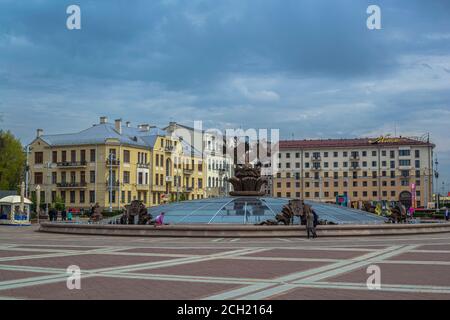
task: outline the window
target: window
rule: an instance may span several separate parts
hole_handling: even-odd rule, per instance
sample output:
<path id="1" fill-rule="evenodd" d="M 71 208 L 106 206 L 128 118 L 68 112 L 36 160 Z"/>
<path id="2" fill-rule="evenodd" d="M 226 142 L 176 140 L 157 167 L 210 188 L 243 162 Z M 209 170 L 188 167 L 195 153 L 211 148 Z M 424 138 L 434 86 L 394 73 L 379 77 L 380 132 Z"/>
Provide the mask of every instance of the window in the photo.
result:
<path id="1" fill-rule="evenodd" d="M 95 183 L 95 171 L 90 171 L 90 183 Z"/>
<path id="2" fill-rule="evenodd" d="M 399 150 L 399 156 L 410 156 L 410 150 Z"/>
<path id="3" fill-rule="evenodd" d="M 43 184 L 43 173 L 41 172 L 35 172 L 34 177 L 35 184 Z"/>
<path id="4" fill-rule="evenodd" d="M 377 151 L 372 151 L 372 155 L 373 157 L 377 156 Z"/>
<path id="5" fill-rule="evenodd" d="M 300 158 L 300 153 L 297 152 L 295 155 L 296 158 Z"/>
<path id="6" fill-rule="evenodd" d="M 410 166 L 411 164 L 411 160 L 399 160 L 399 166 Z"/>
<path id="7" fill-rule="evenodd" d="M 286 153 L 286 158 L 289 159 L 290 157 L 290 153 Z"/>
<path id="8" fill-rule="evenodd" d="M 81 150 L 80 153 L 80 161 L 84 163 L 85 161 L 86 163 L 86 150 Z"/>
<path id="9" fill-rule="evenodd" d="M 95 203 L 95 191 L 91 191 L 93 190 L 89 191 L 89 202 L 91 203 Z"/>
<path id="10" fill-rule="evenodd" d="M 86 183 L 85 171 L 81 171 L 80 174 L 80 181 L 82 184 Z"/>
<path id="11" fill-rule="evenodd" d="M 70 203 L 73 203 L 71 204 L 75 203 L 75 191 L 70 191 Z"/>
<path id="12" fill-rule="evenodd" d="M 57 182 L 57 173 L 56 172 L 52 172 L 52 184 L 56 184 Z"/>
<path id="13" fill-rule="evenodd" d="M 334 158 L 338 157 L 338 152 L 333 152 L 333 157 L 336 157 Z"/>
<path id="14" fill-rule="evenodd" d="M 415 166 L 416 168 L 420 168 L 420 160 L 415 160 Z"/>
<path id="15" fill-rule="evenodd" d="M 329 154 L 328 152 L 324 152 L 324 158 L 328 158 Z"/>
<path id="16" fill-rule="evenodd" d="M 390 152 L 390 158 L 393 159 L 395 158 L 395 152 L 396 151 L 392 150 Z"/>
<path id="17" fill-rule="evenodd" d="M 128 171 L 124 171 L 123 174 L 123 181 L 125 184 L 129 184 L 130 182 L 130 172 Z"/>
<path id="18" fill-rule="evenodd" d="M 306 152 L 305 154 L 305 158 L 309 158 L 309 152 Z"/>
<path id="19" fill-rule="evenodd" d="M 126 163 L 130 163 L 130 150 L 123 150 L 123 162 Z"/>
<path id="20" fill-rule="evenodd" d="M 71 162 L 76 162 L 76 150 L 71 150 Z"/>
<path id="21" fill-rule="evenodd" d="M 64 162 L 68 161 L 67 160 L 67 153 L 64 149 L 64 151 L 62 151 L 61 157 L 61 161 Z"/>
<path id="22" fill-rule="evenodd" d="M 35 164 L 43 164 L 43 152 L 35 152 L 35 158 L 34 160 Z"/>
<path id="23" fill-rule="evenodd" d="M 91 149 L 90 152 L 90 162 L 95 162 L 96 160 L 96 151 L 95 149 Z"/>
<path id="24" fill-rule="evenodd" d="M 52 151 L 52 161 L 53 163 L 57 163 L 58 162 L 57 159 L 57 151 Z"/>
<path id="25" fill-rule="evenodd" d="M 80 190 L 80 194 L 79 195 L 80 197 L 79 202 L 81 203 L 85 203 L 85 192 L 84 190 Z"/>
<path id="26" fill-rule="evenodd" d="M 387 151 L 385 150 L 382 151 L 382 156 L 385 157 L 386 157 L 387 153 Z"/>
<path id="27" fill-rule="evenodd" d="M 420 150 L 415 150 L 415 158 L 420 158 Z"/>

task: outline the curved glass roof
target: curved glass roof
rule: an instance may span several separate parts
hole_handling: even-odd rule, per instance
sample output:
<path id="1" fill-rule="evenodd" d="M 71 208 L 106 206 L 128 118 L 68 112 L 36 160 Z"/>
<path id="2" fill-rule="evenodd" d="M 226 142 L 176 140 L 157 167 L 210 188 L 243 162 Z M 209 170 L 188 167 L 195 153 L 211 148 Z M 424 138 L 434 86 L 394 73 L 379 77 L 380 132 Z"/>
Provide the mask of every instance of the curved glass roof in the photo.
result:
<path id="1" fill-rule="evenodd" d="M 280 213 L 284 205 L 288 203 L 289 199 L 283 198 L 259 197 L 223 197 L 221 198 L 212 198 L 186 201 L 167 204 L 149 208 L 149 212 L 155 217 L 162 212 L 165 212 L 165 223 L 174 224 L 255 224 L 270 219 L 274 219 L 276 214 Z M 363 211 L 334 205 L 308 201 L 305 202 L 310 204 L 316 212 L 321 220 L 326 220 L 338 224 L 371 224 L 384 223 L 385 219 Z M 295 222 L 298 223 L 297 217 Z"/>

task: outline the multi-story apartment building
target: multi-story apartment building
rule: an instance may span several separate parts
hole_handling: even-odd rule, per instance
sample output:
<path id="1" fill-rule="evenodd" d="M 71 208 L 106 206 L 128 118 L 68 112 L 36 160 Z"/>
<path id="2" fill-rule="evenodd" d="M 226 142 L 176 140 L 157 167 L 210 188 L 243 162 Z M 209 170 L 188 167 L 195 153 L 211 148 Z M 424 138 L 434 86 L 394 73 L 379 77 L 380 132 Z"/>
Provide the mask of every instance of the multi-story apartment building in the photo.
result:
<path id="1" fill-rule="evenodd" d="M 415 203 L 416 207 L 425 206 L 432 201 L 433 169 L 433 151 L 434 145 L 426 139 L 381 137 L 381 138 L 313 140 L 280 141 L 278 171 L 273 178 L 273 193 L 275 197 L 301 198 L 307 200 L 312 200 L 335 203 L 338 197 L 344 197 L 354 207 L 360 207 L 364 201 L 401 201 L 407 205 Z"/>
<path id="2" fill-rule="evenodd" d="M 187 142 L 194 147 L 196 155 L 202 158 L 205 166 L 207 166 L 205 178 L 205 191 L 207 197 L 214 197 L 227 195 L 229 191 L 229 184 L 227 181 L 232 175 L 232 160 L 230 156 L 226 154 L 224 148 L 223 137 L 215 133 L 197 129 L 170 121 L 169 126 L 163 129 L 177 137 L 183 137 L 183 141 Z M 200 143 L 195 143 L 194 139 L 201 139 Z M 199 148 L 195 148 L 196 144 Z"/>
<path id="3" fill-rule="evenodd" d="M 52 204 L 58 196 L 71 208 L 88 208 L 96 203 L 105 208 L 118 209 L 136 199 L 142 200 L 147 206 L 156 205 L 170 199 L 181 197 L 191 199 L 203 197 L 203 181 L 200 177 L 204 165 L 197 161 L 197 169 L 194 173 L 197 185 L 202 188 L 192 189 L 185 184 L 187 176 L 193 175 L 183 170 L 181 163 L 192 162 L 191 157 L 185 155 L 180 141 L 169 135 L 163 130 L 145 124 L 133 129 L 128 122 L 123 126 L 121 120 L 116 120 L 114 124 L 108 123 L 106 117 L 100 117 L 100 123 L 80 132 L 68 134 L 44 135 L 41 129 L 37 129 L 37 136 L 29 146 L 29 190 L 33 193 L 39 184 L 41 191 L 41 201 Z"/>

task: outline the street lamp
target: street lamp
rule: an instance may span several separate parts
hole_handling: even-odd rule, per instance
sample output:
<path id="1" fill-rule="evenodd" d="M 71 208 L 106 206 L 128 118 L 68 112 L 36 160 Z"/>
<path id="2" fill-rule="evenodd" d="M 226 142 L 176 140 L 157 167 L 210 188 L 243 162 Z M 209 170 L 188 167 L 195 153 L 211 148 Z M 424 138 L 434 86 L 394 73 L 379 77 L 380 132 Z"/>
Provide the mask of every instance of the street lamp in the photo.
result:
<path id="1" fill-rule="evenodd" d="M 110 153 L 108 158 L 109 160 L 110 169 L 109 178 L 109 211 L 111 214 L 113 210 L 112 205 L 112 200 L 113 182 L 113 162 L 115 159 L 115 155 L 114 153 Z"/>

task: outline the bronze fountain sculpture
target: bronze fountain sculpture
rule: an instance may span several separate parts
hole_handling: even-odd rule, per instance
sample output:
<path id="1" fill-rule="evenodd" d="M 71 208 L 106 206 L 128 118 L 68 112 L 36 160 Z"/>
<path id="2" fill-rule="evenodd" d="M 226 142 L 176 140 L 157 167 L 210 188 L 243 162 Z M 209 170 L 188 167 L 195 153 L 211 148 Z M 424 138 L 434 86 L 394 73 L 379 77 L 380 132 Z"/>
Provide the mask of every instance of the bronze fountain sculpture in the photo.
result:
<path id="1" fill-rule="evenodd" d="M 235 176 L 227 180 L 233 185 L 234 190 L 230 192 L 230 196 L 263 196 L 264 192 L 260 190 L 262 186 L 267 183 L 267 179 L 261 177 L 261 166 L 259 163 L 254 167 L 247 163 L 248 164 L 238 165 L 235 169 Z"/>

